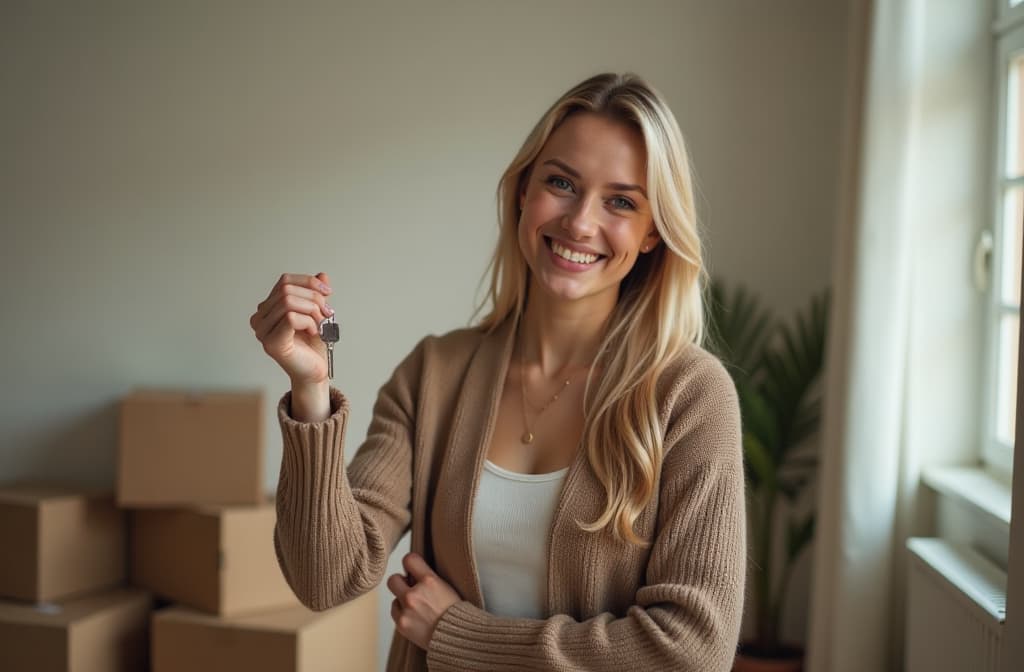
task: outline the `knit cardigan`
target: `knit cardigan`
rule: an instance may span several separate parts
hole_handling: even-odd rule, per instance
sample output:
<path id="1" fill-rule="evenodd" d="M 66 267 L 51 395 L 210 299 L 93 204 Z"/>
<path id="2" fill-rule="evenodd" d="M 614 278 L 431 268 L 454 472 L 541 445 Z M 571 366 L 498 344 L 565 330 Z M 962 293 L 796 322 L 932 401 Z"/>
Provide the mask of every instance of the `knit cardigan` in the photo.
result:
<path id="1" fill-rule="evenodd" d="M 608 529 L 592 534 L 579 529 L 574 521 L 593 522 L 604 509 L 605 492 L 588 461 L 582 439 L 564 480 L 548 536 L 547 592 L 543 619 L 501 617 L 486 612 L 471 543 L 472 507 L 495 421 L 514 340 L 515 320 L 509 318 L 489 334 L 475 327 L 422 338 L 379 390 L 366 438 L 346 468 L 343 449 L 349 402 L 338 389 L 330 387 L 331 415 L 326 421 L 306 423 L 291 418 L 291 391 L 284 393 L 277 408 L 283 439 L 274 543 L 282 573 L 301 602 L 315 611 L 334 607 L 370 591 L 382 582 L 390 554 L 404 533 L 411 529 L 411 547 L 463 598 L 443 612 L 425 652 L 395 631 L 387 662 L 387 672 L 434 670 L 607 670 L 728 671 L 737 649 L 745 593 L 746 527 L 740 415 L 736 389 L 719 359 L 694 344 L 658 380 L 656 395 L 665 453 L 652 498 L 633 525 L 637 535 L 653 544 L 645 550 L 616 540 Z"/>

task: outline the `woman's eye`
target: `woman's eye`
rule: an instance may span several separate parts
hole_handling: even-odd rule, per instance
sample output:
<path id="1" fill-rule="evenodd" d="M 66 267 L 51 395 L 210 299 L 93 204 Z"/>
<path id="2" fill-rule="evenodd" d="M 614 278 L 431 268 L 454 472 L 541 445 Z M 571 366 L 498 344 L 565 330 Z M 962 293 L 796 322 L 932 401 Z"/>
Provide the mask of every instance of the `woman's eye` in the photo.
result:
<path id="1" fill-rule="evenodd" d="M 546 182 L 558 189 L 571 188 L 571 183 L 566 179 L 556 175 L 553 175 L 547 178 Z M 614 206 L 619 209 L 624 209 L 635 210 L 636 208 L 635 204 L 628 199 L 620 196 L 612 199 Z"/>
<path id="2" fill-rule="evenodd" d="M 557 188 L 561 188 L 558 183 L 563 183 L 568 186 L 570 183 L 562 177 L 556 176 L 552 176 L 548 178 L 547 182 L 553 185 Z"/>

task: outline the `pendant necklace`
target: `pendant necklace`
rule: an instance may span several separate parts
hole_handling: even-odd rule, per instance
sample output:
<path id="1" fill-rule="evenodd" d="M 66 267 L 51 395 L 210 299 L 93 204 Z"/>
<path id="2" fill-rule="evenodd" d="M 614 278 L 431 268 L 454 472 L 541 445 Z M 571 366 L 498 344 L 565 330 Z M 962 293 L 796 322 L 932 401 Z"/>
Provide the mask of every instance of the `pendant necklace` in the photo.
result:
<path id="1" fill-rule="evenodd" d="M 523 416 L 524 432 L 521 437 L 522 444 L 532 444 L 535 437 L 533 433 L 530 429 L 527 417 L 527 403 L 525 379 L 525 365 L 524 352 L 525 348 L 521 348 L 520 357 L 520 369 L 521 387 L 523 406 Z M 554 402 L 558 399 L 560 395 L 570 383 L 571 377 L 565 379 L 563 386 L 541 407 L 536 416 L 538 420 L 545 410 Z"/>

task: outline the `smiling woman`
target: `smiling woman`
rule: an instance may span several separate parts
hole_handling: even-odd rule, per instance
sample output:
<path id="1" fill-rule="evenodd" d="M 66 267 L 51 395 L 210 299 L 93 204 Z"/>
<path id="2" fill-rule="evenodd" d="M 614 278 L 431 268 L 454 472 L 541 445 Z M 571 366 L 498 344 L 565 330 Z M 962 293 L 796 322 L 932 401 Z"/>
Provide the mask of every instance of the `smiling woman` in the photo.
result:
<path id="1" fill-rule="evenodd" d="M 533 286 L 540 294 L 533 300 L 547 304 L 544 310 L 564 311 L 570 308 L 559 303 L 576 302 L 577 309 L 596 315 L 609 316 L 617 300 L 619 284 L 635 263 L 637 255 L 652 250 L 659 240 L 644 189 L 638 185 L 646 182 L 646 154 L 642 135 L 632 126 L 595 113 L 583 112 L 569 116 L 549 137 L 536 161 L 539 166 L 520 189 L 519 244 L 535 281 Z M 636 203 L 623 194 L 630 191 L 636 192 Z"/>
<path id="2" fill-rule="evenodd" d="M 277 407 L 285 445 L 278 488 L 275 545 L 282 570 L 296 595 L 311 609 L 327 609 L 353 599 L 381 584 L 390 552 L 409 529 L 413 551 L 402 560 L 407 574 L 387 577 L 396 629 L 387 670 L 729 670 L 736 652 L 745 589 L 746 527 L 739 407 L 735 387 L 721 362 L 704 348 L 703 261 L 684 140 L 661 96 L 639 76 L 605 73 L 574 86 L 547 110 L 498 182 L 499 238 L 492 260 L 488 311 L 476 325 L 422 338 L 380 389 L 367 436 L 347 468 L 343 467 L 348 400 L 328 379 L 316 326 L 330 313 L 324 298 L 331 292 L 327 275 L 283 275 L 249 321 L 265 349 L 293 381 Z"/>

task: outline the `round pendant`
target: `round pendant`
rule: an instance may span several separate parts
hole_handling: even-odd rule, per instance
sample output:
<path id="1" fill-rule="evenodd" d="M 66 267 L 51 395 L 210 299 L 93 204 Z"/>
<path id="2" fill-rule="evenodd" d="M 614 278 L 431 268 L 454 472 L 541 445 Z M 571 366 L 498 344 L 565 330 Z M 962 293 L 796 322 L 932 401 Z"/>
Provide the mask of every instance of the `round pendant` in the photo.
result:
<path id="1" fill-rule="evenodd" d="M 522 435 L 521 439 L 524 444 L 531 444 L 534 437 L 532 433 L 527 431 Z"/>

